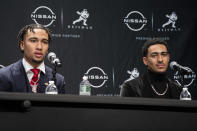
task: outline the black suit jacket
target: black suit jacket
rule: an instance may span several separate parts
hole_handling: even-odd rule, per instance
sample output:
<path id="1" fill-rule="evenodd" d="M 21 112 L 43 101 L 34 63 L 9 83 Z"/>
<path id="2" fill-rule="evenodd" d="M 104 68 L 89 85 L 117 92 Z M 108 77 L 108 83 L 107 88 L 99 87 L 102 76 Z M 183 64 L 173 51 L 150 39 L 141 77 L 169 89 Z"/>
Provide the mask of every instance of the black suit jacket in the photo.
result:
<path id="1" fill-rule="evenodd" d="M 20 60 L 6 67 L 0 69 L 0 91 L 15 92 L 32 92 L 27 76 L 23 65 L 22 63 L 22 59 L 20 59 Z M 37 92 L 39 93 L 43 93 L 45 92 L 46 84 L 47 83 L 52 79 L 52 70 L 50 67 L 46 66 L 45 67 L 45 75 L 42 71 L 40 74 L 40 76 L 38 88 Z M 61 75 L 57 73 L 56 76 L 56 85 L 58 89 L 58 93 L 60 94 L 65 93 L 65 84 L 64 77 Z"/>
<path id="2" fill-rule="evenodd" d="M 168 85 L 169 87 L 167 92 L 166 95 L 162 96 L 160 96 L 156 95 L 150 85 L 150 84 L 147 79 L 148 76 L 146 72 L 143 76 L 139 77 L 129 81 L 124 82 L 121 89 L 120 94 L 121 96 L 128 97 L 138 97 L 155 98 L 166 98 L 175 99 L 179 99 L 179 98 L 181 91 L 181 87 L 171 80 L 170 79 L 166 79 L 168 80 Z"/>

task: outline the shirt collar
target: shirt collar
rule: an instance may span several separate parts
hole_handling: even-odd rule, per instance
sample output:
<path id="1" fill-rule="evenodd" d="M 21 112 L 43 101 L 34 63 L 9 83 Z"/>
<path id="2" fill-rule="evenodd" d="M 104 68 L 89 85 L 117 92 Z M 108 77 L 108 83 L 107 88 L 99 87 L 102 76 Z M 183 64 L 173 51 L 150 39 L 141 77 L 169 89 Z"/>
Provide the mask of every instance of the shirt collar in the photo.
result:
<path id="1" fill-rule="evenodd" d="M 34 68 L 23 58 L 22 61 L 22 63 L 24 67 L 26 73 L 30 71 L 30 70 Z M 44 61 L 36 68 L 39 69 L 45 74 L 45 66 Z"/>

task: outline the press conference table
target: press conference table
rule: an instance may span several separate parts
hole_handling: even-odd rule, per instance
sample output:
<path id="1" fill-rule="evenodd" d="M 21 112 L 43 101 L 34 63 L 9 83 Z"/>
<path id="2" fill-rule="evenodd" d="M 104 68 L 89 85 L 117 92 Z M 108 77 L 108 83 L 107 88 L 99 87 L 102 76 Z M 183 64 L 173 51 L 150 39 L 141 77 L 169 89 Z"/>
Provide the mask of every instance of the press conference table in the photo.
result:
<path id="1" fill-rule="evenodd" d="M 0 92 L 0 131 L 14 130 L 17 131 L 165 131 L 171 131 L 169 130 L 178 131 L 197 131 L 197 101 L 186 101 L 163 99 L 134 98 L 122 97 L 81 96 L 69 95 L 53 95 L 37 94 L 15 93 L 10 93 Z"/>

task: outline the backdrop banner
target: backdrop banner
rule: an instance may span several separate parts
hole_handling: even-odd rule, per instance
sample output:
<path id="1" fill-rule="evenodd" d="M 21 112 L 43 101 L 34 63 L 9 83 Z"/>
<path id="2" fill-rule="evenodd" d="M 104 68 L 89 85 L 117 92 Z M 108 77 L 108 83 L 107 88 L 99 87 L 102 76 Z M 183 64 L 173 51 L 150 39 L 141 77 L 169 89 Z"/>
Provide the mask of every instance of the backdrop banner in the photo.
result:
<path id="1" fill-rule="evenodd" d="M 145 41 L 154 38 L 160 38 L 168 42 L 171 50 L 171 61 L 175 61 L 181 65 L 190 68 L 193 72 L 188 75 L 184 75 L 185 83 L 191 93 L 193 99 L 197 99 L 197 88 L 196 81 L 197 63 L 195 57 L 197 54 L 196 48 L 197 20 L 197 9 L 194 2 L 180 1 L 176 0 L 172 1 L 140 0 L 136 1 L 132 0 L 117 1 L 109 0 L 102 1 L 98 0 L 56 0 L 42 0 L 38 1 L 32 0 L 23 0 L 17 1 L 5 0 L 0 3 L 1 21 L 0 19 L 1 29 L 0 34 L 1 38 L 0 59 L 0 67 L 6 66 L 16 61 L 23 56 L 19 48 L 17 41 L 17 35 L 20 29 L 25 25 L 33 23 L 37 23 L 42 24 L 52 30 L 52 42 L 50 46 L 50 51 L 55 52 L 62 62 L 62 67 L 58 68 L 58 72 L 64 76 L 66 81 L 66 94 L 79 94 L 79 84 L 83 76 L 87 75 L 92 87 L 92 95 L 101 96 L 118 96 L 120 92 L 121 84 L 126 80 L 135 78 L 142 74 L 146 69 L 142 61 L 141 48 Z M 180 73 L 169 69 L 170 77 L 180 85 Z M 45 60 L 46 65 L 51 66 L 49 62 Z"/>

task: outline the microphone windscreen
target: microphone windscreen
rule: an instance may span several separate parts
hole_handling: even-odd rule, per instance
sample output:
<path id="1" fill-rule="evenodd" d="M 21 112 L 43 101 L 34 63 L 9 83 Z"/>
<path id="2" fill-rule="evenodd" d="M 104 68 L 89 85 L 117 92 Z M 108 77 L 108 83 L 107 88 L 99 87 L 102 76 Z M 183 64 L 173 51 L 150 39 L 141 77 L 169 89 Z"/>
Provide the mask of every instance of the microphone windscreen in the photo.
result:
<path id="1" fill-rule="evenodd" d="M 174 69 L 174 66 L 177 65 L 177 62 L 173 61 L 170 63 L 170 68 L 173 69 Z"/>
<path id="2" fill-rule="evenodd" d="M 47 57 L 49 61 L 51 61 L 51 57 L 52 57 L 56 58 L 56 54 L 54 52 L 50 52 L 50 54 L 49 52 Z"/>

